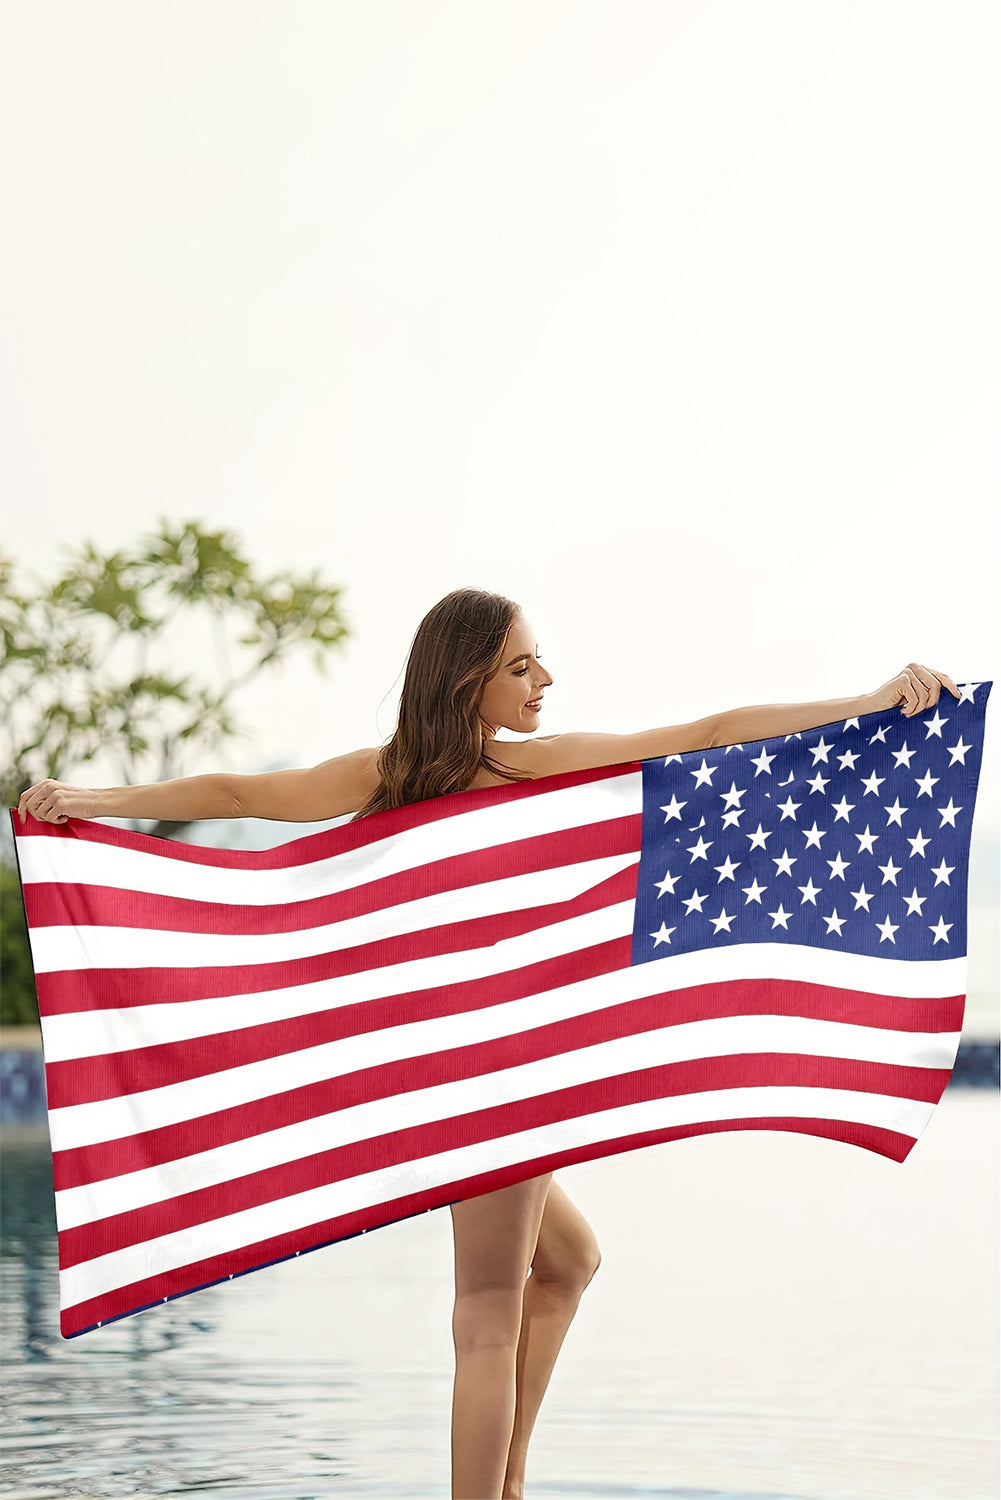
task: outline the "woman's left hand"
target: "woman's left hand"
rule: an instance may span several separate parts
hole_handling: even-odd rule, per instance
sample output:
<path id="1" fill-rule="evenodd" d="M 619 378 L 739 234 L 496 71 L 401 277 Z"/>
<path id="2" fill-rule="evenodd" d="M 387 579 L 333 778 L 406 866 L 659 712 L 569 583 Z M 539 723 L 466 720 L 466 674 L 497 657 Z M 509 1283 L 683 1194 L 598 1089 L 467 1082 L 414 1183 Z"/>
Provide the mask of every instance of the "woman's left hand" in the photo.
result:
<path id="1" fill-rule="evenodd" d="M 935 705 L 943 685 L 958 699 L 960 695 L 958 687 L 948 675 L 913 662 L 871 695 L 874 710 L 890 708 L 900 704 L 905 716 L 914 716 Z"/>

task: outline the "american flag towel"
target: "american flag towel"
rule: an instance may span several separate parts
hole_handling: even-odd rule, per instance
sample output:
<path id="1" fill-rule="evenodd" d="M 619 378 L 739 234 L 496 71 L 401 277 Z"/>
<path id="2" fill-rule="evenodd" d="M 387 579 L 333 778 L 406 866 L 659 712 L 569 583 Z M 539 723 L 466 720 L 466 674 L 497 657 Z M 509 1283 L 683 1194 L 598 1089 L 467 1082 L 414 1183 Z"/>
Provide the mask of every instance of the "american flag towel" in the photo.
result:
<path id="1" fill-rule="evenodd" d="M 715 1130 L 789 1130 L 846 1142 L 903 1162 L 927 1124 L 955 1065 L 965 1002 L 967 869 L 989 682 L 909 719 L 895 708 L 792 735 L 445 796 L 322 830 L 261 853 L 189 846 L 79 818 L 60 826 L 12 816 L 37 986 L 53 1161 L 63 1337 L 360 1233 L 574 1163 Z"/>

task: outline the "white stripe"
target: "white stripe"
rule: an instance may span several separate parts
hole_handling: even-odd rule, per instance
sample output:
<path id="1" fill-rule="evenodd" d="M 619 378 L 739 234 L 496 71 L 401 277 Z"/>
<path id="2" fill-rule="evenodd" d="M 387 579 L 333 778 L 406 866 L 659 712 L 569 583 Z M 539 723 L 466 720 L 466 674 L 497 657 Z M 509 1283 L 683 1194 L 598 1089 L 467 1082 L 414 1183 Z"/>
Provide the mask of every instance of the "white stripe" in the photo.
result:
<path id="1" fill-rule="evenodd" d="M 150 1168 L 56 1192 L 57 1225 L 61 1231 L 335 1148 L 400 1130 L 654 1066 L 696 1059 L 760 1053 L 800 1054 L 939 1069 L 953 1066 L 961 1033 L 911 1033 L 791 1016 L 762 1015 L 727 1017 L 681 1023 L 577 1049 L 486 1074 L 376 1099 Z M 451 1028 L 442 1021 L 417 1023 L 297 1055 L 291 1062 L 335 1053 L 335 1061 L 310 1069 L 314 1077 L 333 1077 L 379 1062 L 469 1042 L 486 1042 L 526 1024 L 546 1025 L 563 1006 L 541 1007 L 538 996 L 455 1019 L 465 1023 L 441 1043 L 436 1035 Z M 304 1080 L 294 1068 L 281 1085 L 293 1088 Z M 563 994 L 555 991 L 544 999 L 554 1002 Z"/>
<path id="2" fill-rule="evenodd" d="M 631 931 L 633 901 L 619 903 L 478 949 L 430 956 L 313 983 L 254 993 L 44 1016 L 41 1020 L 46 1062 L 102 1055 L 168 1042 L 229 1033 L 238 1029 L 447 984 L 490 977 L 627 935 Z M 965 956 L 933 962 L 892 959 L 793 944 L 752 943 L 663 956 L 623 972 L 621 998 L 737 979 L 783 979 L 877 994 L 923 999 L 966 994 L 967 960 Z"/>
<path id="3" fill-rule="evenodd" d="M 241 1028 L 400 995 L 402 1009 L 415 991 L 489 978 L 628 936 L 632 927 L 634 902 L 629 899 L 474 949 L 432 955 L 287 988 L 207 999 L 42 1016 L 41 1021 L 45 1062 L 104 1055 L 163 1042 L 231 1033 Z"/>
<path id="4" fill-rule="evenodd" d="M 60 1272 L 60 1299 L 63 1310 L 128 1284 L 283 1233 L 289 1233 L 343 1214 L 368 1208 L 424 1189 L 445 1185 L 475 1174 L 631 1134 L 717 1120 L 781 1116 L 858 1122 L 895 1131 L 916 1139 L 926 1127 L 934 1108 L 932 1104 L 860 1092 L 796 1087 L 761 1087 L 713 1091 L 631 1104 L 485 1141 L 329 1184 L 115 1251 Z"/>
<path id="5" fill-rule="evenodd" d="M 393 831 L 359 848 L 320 857 L 320 850 L 337 845 L 339 832 L 328 829 L 281 846 L 288 851 L 314 842 L 305 863 L 278 869 L 249 869 L 189 862 L 164 855 L 69 838 L 15 835 L 22 881 L 92 884 L 175 897 L 237 905 L 276 905 L 328 895 L 449 857 L 642 812 L 642 774 L 636 771 L 455 814 L 406 830 Z"/>
<path id="6" fill-rule="evenodd" d="M 287 932 L 226 934 L 60 924 L 31 930 L 31 949 L 36 973 L 113 968 L 214 968 L 283 962 L 337 951 L 449 924 L 571 900 L 629 866 L 638 867 L 638 850 L 469 885 L 395 904 L 335 922 Z"/>

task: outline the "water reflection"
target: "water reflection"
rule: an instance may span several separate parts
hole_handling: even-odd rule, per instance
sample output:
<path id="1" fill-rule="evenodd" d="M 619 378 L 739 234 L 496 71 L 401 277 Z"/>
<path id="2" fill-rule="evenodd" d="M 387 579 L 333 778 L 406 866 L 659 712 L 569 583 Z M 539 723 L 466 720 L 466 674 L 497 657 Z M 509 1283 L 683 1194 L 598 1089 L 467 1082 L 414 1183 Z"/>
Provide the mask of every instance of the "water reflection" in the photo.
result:
<path id="1" fill-rule="evenodd" d="M 47 1135 L 11 1130 L 0 1152 L 2 1183 L 0 1330 L 3 1344 L 6 1423 L 5 1464 L 7 1486 L 22 1494 L 133 1496 L 138 1492 L 286 1496 L 331 1493 L 347 1472 L 337 1434 L 337 1404 L 350 1383 L 345 1364 L 334 1361 L 304 1371 L 298 1360 L 270 1361 L 259 1367 L 228 1368 L 220 1336 L 222 1322 L 212 1288 L 67 1342 L 58 1332 L 58 1276 L 51 1164 Z M 303 1416 L 321 1405 L 326 1440 L 302 1452 Z"/>
<path id="2" fill-rule="evenodd" d="M 904 1167 L 838 1144 L 753 1132 L 616 1157 L 560 1175 L 597 1230 L 605 1258 L 557 1366 L 533 1446 L 527 1494 L 585 1500 L 659 1496 L 676 1500 L 878 1500 L 997 1500 L 997 1100 L 971 1093 L 943 1103 L 929 1132 Z M 448 1496 L 451 1371 L 451 1230 L 447 1214 L 425 1215 L 147 1310 L 71 1340 L 61 1338 L 51 1160 L 46 1130 L 14 1128 L 3 1139 L 0 1256 L 7 1500 L 199 1495 L 205 1500 L 302 1500 Z"/>

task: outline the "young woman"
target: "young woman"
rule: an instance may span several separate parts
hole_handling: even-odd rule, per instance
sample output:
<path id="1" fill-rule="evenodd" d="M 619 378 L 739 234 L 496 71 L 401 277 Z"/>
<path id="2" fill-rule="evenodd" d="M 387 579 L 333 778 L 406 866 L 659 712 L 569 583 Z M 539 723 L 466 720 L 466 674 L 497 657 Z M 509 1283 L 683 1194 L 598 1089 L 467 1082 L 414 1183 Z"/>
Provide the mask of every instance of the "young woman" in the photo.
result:
<path id="1" fill-rule="evenodd" d="M 544 694 L 554 680 L 540 659 L 533 627 L 513 602 L 496 594 L 461 588 L 434 605 L 416 631 L 407 663 L 396 730 L 385 747 L 355 750 L 312 767 L 254 775 L 206 774 L 156 784 L 86 790 L 47 779 L 23 792 L 19 813 L 58 823 L 70 817 L 132 817 L 183 820 L 246 816 L 285 821 L 319 821 L 350 814 L 359 816 L 452 792 L 793 733 L 899 704 L 908 716 L 935 705 L 943 685 L 958 698 L 959 690 L 949 677 L 913 662 L 874 693 L 819 702 L 745 707 L 712 714 L 693 722 L 629 734 L 573 733 L 497 742 L 498 728 L 531 735 L 539 726 Z M 529 1438 L 565 1334 L 601 1258 L 594 1232 L 550 1173 L 451 1206 L 455 1257 L 455 1299 L 452 1323 L 455 1357 L 452 1421 L 452 1494 L 455 1500 L 516 1500 L 522 1496 Z"/>

